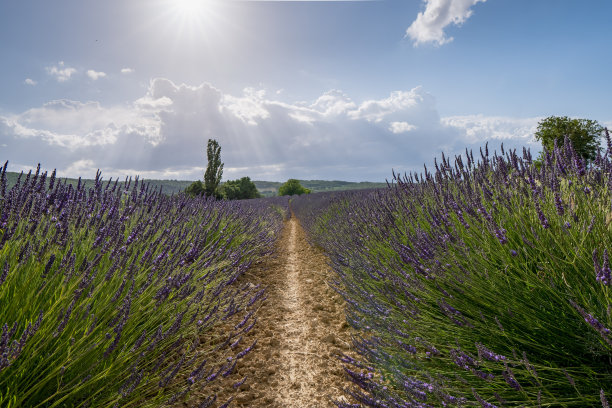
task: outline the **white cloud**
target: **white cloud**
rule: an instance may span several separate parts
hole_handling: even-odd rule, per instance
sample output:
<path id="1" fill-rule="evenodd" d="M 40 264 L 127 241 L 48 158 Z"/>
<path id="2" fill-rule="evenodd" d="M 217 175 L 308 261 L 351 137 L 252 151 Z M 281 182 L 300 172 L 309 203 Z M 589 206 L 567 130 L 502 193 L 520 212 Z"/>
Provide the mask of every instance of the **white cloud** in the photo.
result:
<path id="1" fill-rule="evenodd" d="M 47 73 L 53 77 L 59 82 L 65 82 L 69 80 L 77 71 L 75 68 L 69 67 L 65 65 L 64 61 L 60 61 L 57 65 L 46 67 Z"/>
<path id="2" fill-rule="evenodd" d="M 412 39 L 415 46 L 427 43 L 433 43 L 439 46 L 449 42 L 453 41 L 453 37 L 447 37 L 444 31 L 446 27 L 452 24 L 458 26 L 462 25 L 473 13 L 471 7 L 480 2 L 484 2 L 487 0 L 423 0 L 426 4 L 424 12 L 419 12 L 416 19 L 406 31 L 406 35 Z"/>
<path id="3" fill-rule="evenodd" d="M 130 68 L 125 67 L 127 68 L 122 68 L 121 71 L 122 74 L 130 74 L 134 72 L 134 69 Z"/>
<path id="4" fill-rule="evenodd" d="M 391 115 L 423 105 L 434 105 L 435 101 L 431 95 L 424 92 L 422 87 L 417 87 L 409 91 L 395 91 L 387 98 L 380 100 L 372 100 L 363 102 L 358 109 L 350 112 L 350 116 L 355 119 L 365 119 L 372 122 L 380 122 Z"/>
<path id="5" fill-rule="evenodd" d="M 24 84 L 30 85 L 31 86 L 35 86 L 37 83 L 38 82 L 30 78 L 26 78 L 24 82 Z"/>
<path id="6" fill-rule="evenodd" d="M 266 119 L 269 117 L 269 113 L 263 106 L 264 103 L 265 91 L 252 88 L 245 88 L 243 97 L 236 97 L 229 95 L 225 95 L 221 104 L 222 108 L 226 109 L 246 123 L 253 126 L 257 126 L 259 119 Z"/>
<path id="7" fill-rule="evenodd" d="M 421 169 L 442 151 L 448 154 L 458 154 L 466 147 L 479 147 L 485 140 L 503 141 L 506 146 L 527 144 L 536 119 L 495 118 L 476 116 L 440 118 L 434 98 L 421 87 L 393 92 L 386 98 L 355 102 L 348 95 L 336 90 L 325 93 L 311 103 L 288 103 L 279 101 L 262 90 L 247 88 L 239 95 L 229 95 L 208 84 L 193 86 L 173 83 L 165 78 L 152 80 L 145 95 L 130 104 L 106 107 L 96 102 L 57 100 L 18 114 L 0 116 L 0 144 L 7 144 L 2 153 L 14 164 L 35 166 L 38 161 L 47 169 L 57 168 L 59 173 L 66 176 L 93 176 L 99 167 L 106 177 L 138 174 L 147 178 L 200 179 L 205 164 L 205 141 L 211 137 L 219 141 L 225 166 L 224 176 L 227 180 L 249 175 L 252 179 L 283 180 L 290 177 L 310 179 L 383 180 L 390 177 L 391 169 L 402 172 Z"/>
<path id="8" fill-rule="evenodd" d="M 537 128 L 537 124 L 542 118 L 538 117 L 530 118 L 488 117 L 481 115 L 468 115 L 464 116 L 458 116 L 446 117 L 441 120 L 446 125 L 465 130 L 465 140 L 470 143 L 475 143 L 486 139 L 493 140 L 522 140 L 526 143 L 534 143 L 533 136 Z"/>
<path id="9" fill-rule="evenodd" d="M 389 128 L 390 131 L 395 134 L 404 133 L 416 129 L 416 126 L 410 124 L 406 122 L 391 122 Z"/>
<path id="10" fill-rule="evenodd" d="M 107 76 L 106 73 L 102 72 L 98 72 L 94 70 L 87 70 L 86 74 L 90 79 L 95 80 L 93 81 L 100 79 L 98 78 L 103 78 Z"/>

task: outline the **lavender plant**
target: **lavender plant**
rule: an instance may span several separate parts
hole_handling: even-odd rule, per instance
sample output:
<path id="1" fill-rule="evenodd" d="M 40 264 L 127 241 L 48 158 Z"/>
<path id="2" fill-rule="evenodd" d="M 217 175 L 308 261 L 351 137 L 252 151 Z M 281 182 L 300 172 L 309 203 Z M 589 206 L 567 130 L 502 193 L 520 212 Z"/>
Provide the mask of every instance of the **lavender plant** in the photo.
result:
<path id="1" fill-rule="evenodd" d="M 477 161 L 471 151 L 453 161 L 443 156 L 431 172 L 426 167 L 422 174 L 394 175 L 395 187 L 386 190 L 331 194 L 317 194 L 293 200 L 293 208 L 314 241 L 327 250 L 338 278 L 332 284 L 348 303 L 347 319 L 358 333 L 353 342 L 363 361 L 346 358 L 348 375 L 358 387 L 347 391 L 364 406 L 378 407 L 493 406 L 605 406 L 612 392 L 612 300 L 610 281 L 612 146 L 608 136 L 608 146 L 588 168 L 568 143 L 546 152 L 540 168 L 534 164 L 530 152 L 502 151 L 491 155 L 485 147 Z M 351 406 L 338 401 L 339 408 Z"/>
<path id="2" fill-rule="evenodd" d="M 39 169 L 22 176 L 12 189 L 6 190 L 6 162 L 0 173 L 0 407 L 112 406 L 133 407 L 160 406 L 178 401 L 192 389 L 200 388 L 233 370 L 237 360 L 251 350 L 251 345 L 240 343 L 241 336 L 254 326 L 253 310 L 261 297 L 261 288 L 236 284 L 236 280 L 252 262 L 270 251 L 288 208 L 285 200 L 253 200 L 242 202 L 228 202 L 164 195 L 137 180 L 127 180 L 123 188 L 118 188 L 117 181 L 103 182 L 98 172 L 93 188 L 86 189 L 80 182 L 76 188 L 57 181 L 54 172 L 49 176 Z"/>

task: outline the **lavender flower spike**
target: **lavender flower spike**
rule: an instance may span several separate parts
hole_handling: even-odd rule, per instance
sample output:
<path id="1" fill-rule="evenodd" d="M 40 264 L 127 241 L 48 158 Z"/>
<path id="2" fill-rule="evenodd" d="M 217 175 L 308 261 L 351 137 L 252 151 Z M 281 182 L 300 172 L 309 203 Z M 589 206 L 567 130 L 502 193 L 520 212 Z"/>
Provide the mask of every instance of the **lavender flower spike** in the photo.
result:
<path id="1" fill-rule="evenodd" d="M 607 250 L 604 250 L 603 264 L 600 268 L 596 261 L 595 256 L 596 256 L 596 252 L 593 253 L 594 259 L 594 264 L 596 275 L 596 280 L 604 285 L 610 285 L 612 278 L 612 272 L 610 268 L 609 263 L 608 255 Z"/>

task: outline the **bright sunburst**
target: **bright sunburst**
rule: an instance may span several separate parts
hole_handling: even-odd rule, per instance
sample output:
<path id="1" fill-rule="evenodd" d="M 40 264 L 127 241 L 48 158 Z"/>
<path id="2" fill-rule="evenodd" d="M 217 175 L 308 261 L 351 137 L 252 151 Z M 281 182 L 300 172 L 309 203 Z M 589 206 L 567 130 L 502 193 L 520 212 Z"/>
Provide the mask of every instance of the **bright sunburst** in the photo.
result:
<path id="1" fill-rule="evenodd" d="M 173 4 L 177 12 L 181 14 L 190 15 L 194 13 L 199 14 L 197 13 L 205 12 L 206 8 L 210 6 L 210 1 L 206 0 L 174 0 Z"/>
<path id="2" fill-rule="evenodd" d="M 173 15 L 174 19 L 179 25 L 190 26 L 205 24 L 209 23 L 213 16 L 216 0 L 171 0 L 168 2 L 170 11 Z"/>

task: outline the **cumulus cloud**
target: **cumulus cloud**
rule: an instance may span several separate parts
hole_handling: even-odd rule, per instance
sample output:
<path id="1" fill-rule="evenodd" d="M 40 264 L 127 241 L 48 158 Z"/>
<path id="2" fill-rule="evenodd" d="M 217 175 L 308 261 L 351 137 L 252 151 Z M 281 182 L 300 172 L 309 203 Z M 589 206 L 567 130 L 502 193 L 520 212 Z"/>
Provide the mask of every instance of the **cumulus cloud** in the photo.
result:
<path id="1" fill-rule="evenodd" d="M 423 0 L 426 3 L 424 11 L 418 13 L 416 20 L 410 25 L 405 34 L 412 39 L 415 46 L 428 43 L 432 43 L 440 46 L 449 42 L 453 41 L 453 37 L 447 37 L 444 30 L 447 26 L 452 25 L 460 26 L 471 16 L 473 12 L 471 8 L 479 2 L 484 2 L 487 0 Z"/>
<path id="2" fill-rule="evenodd" d="M 389 128 L 390 131 L 395 134 L 408 132 L 415 129 L 417 127 L 406 122 L 391 122 Z"/>
<path id="3" fill-rule="evenodd" d="M 94 70 L 87 70 L 86 74 L 90 79 L 94 80 L 94 81 L 107 76 L 106 73 L 102 72 L 98 72 Z"/>
<path id="4" fill-rule="evenodd" d="M 465 140 L 470 143 L 475 143 L 486 139 L 491 140 L 521 140 L 528 144 L 534 144 L 534 134 L 537 128 L 537 124 L 542 118 L 538 117 L 528 118 L 490 117 L 482 115 L 468 115 L 464 116 L 454 116 L 442 118 L 442 121 L 445 125 L 465 130 Z"/>
<path id="5" fill-rule="evenodd" d="M 121 71 L 122 74 L 130 74 L 134 72 L 134 69 L 130 68 L 125 67 L 127 68 L 122 68 Z"/>
<path id="6" fill-rule="evenodd" d="M 5 144 L 4 153 L 14 166 L 35 166 L 38 161 L 47 169 L 56 168 L 60 174 L 68 176 L 92 176 L 99 167 L 106 177 L 138 174 L 149 178 L 200 179 L 206 162 L 205 151 L 206 139 L 213 138 L 219 141 L 225 166 L 224 176 L 230 179 L 246 176 L 262 180 L 284 180 L 290 177 L 307 179 L 382 180 L 390 177 L 392 169 L 401 172 L 420 169 L 443 151 L 448 154 L 458 154 L 467 146 L 480 146 L 485 140 L 504 141 L 505 146 L 527 144 L 537 119 L 492 118 L 479 116 L 440 118 L 434 97 L 421 87 L 391 93 L 387 98 L 355 101 L 339 90 L 328 91 L 312 102 L 285 103 L 261 90 L 247 87 L 240 95 L 229 95 L 209 84 L 194 86 L 159 78 L 151 82 L 145 95 L 130 104 L 106 107 L 96 102 L 56 100 L 18 114 L 0 116 L 0 144 Z"/>
<path id="7" fill-rule="evenodd" d="M 77 71 L 75 68 L 69 67 L 65 65 L 64 61 L 60 61 L 57 65 L 46 67 L 47 73 L 53 77 L 59 82 L 65 82 L 69 80 Z"/>
<path id="8" fill-rule="evenodd" d="M 26 78 L 24 82 L 26 85 L 35 86 L 37 83 L 38 82 L 30 78 Z"/>

